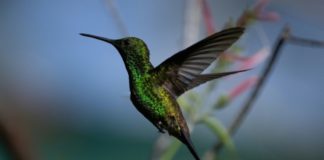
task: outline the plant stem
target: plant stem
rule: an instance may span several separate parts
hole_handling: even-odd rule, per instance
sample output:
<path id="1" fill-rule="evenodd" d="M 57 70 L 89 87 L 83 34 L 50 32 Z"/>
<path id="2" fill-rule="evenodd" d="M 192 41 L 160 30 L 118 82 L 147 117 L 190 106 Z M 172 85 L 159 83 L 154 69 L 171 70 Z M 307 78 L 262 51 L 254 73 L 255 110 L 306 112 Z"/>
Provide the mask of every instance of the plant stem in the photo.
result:
<path id="1" fill-rule="evenodd" d="M 244 120 L 251 109 L 254 103 L 262 89 L 272 70 L 279 56 L 282 47 L 290 37 L 290 28 L 287 26 L 285 26 L 282 31 L 280 36 L 276 43 L 275 47 L 272 53 L 269 61 L 261 75 L 259 80 L 255 87 L 250 96 L 244 104 L 243 106 L 234 120 L 231 124 L 228 131 L 232 136 L 234 135 Z M 213 150 L 215 154 L 217 152 L 221 149 L 223 145 L 221 141 L 218 142 L 218 143 L 214 145 L 212 150 Z"/>
<path id="2" fill-rule="evenodd" d="M 173 140 L 171 144 L 167 149 L 161 158 L 161 160 L 170 160 L 174 157 L 178 150 L 181 146 L 182 144 L 181 142 L 177 140 Z"/>
<path id="3" fill-rule="evenodd" d="M 128 36 L 129 34 L 129 33 L 125 24 L 122 18 L 121 17 L 119 12 L 115 4 L 115 1 L 113 0 L 106 0 L 107 6 L 109 8 L 109 12 L 110 11 L 113 18 L 116 22 L 119 29 L 123 36 Z"/>
<path id="4" fill-rule="evenodd" d="M 324 41 L 320 41 L 309 39 L 307 39 L 299 37 L 293 36 L 291 35 L 289 39 L 289 43 L 290 42 L 297 45 L 303 45 L 307 46 L 320 47 L 324 47 Z"/>
<path id="5" fill-rule="evenodd" d="M 9 154 L 10 159 L 15 160 L 31 160 L 33 159 L 30 153 L 29 152 L 30 149 L 26 148 L 25 143 L 24 136 L 19 134 L 23 134 L 14 126 L 9 126 L 13 123 L 3 123 L 3 121 L 1 121 L 0 124 L 0 140 L 3 144 L 7 153 Z"/>
<path id="6" fill-rule="evenodd" d="M 207 127 L 211 129 L 214 134 L 218 137 L 219 141 L 221 141 L 227 149 L 232 159 L 236 159 L 236 151 L 235 146 L 232 140 L 230 135 L 225 127 L 216 119 L 209 116 L 204 116 L 201 120 L 201 122 L 205 124 Z M 211 156 L 206 156 L 206 159 L 214 159 L 212 153 L 210 153 L 206 154 Z"/>

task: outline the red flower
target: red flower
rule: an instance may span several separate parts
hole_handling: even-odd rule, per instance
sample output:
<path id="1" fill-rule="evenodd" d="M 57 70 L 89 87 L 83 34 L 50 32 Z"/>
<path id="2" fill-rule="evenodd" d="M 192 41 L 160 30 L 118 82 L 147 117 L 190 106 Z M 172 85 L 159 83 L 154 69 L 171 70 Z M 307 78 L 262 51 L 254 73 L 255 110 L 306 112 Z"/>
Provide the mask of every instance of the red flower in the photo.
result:
<path id="1" fill-rule="evenodd" d="M 251 57 L 241 58 L 242 62 L 241 66 L 239 67 L 240 71 L 242 69 L 248 69 L 252 68 L 261 63 L 268 57 L 270 53 L 270 49 L 266 47 L 265 47 L 261 49 L 251 56 L 249 56 Z"/>
<path id="2" fill-rule="evenodd" d="M 238 18 L 237 25 L 240 26 L 245 26 L 256 20 L 265 21 L 274 21 L 279 20 L 280 17 L 278 13 L 273 11 L 269 11 L 265 10 L 265 7 L 268 5 L 269 1 L 270 0 L 260 0 L 258 1 L 257 1 L 253 8 L 250 10 L 245 11 L 239 19 Z"/>
<path id="3" fill-rule="evenodd" d="M 229 93 L 224 95 L 221 95 L 215 105 L 215 108 L 222 108 L 226 106 L 238 96 L 252 87 L 256 84 L 259 78 L 254 76 L 255 77 L 251 77 L 245 80 L 241 83 L 229 91 Z"/>
<path id="4" fill-rule="evenodd" d="M 258 80 L 258 77 L 252 76 L 254 77 L 251 77 L 247 79 L 235 87 L 230 91 L 228 95 L 230 100 L 232 100 L 236 98 L 237 96 L 241 94 L 248 89 L 255 85 Z"/>
<path id="5" fill-rule="evenodd" d="M 252 68 L 261 63 L 268 57 L 270 53 L 270 49 L 267 47 L 263 47 L 265 48 L 262 48 L 254 54 L 248 57 L 240 55 L 239 55 L 232 53 L 228 53 L 224 54 L 224 58 L 227 58 L 225 59 L 233 61 L 237 61 L 241 62 L 241 64 L 239 68 L 239 70 L 249 69 Z"/>
<path id="6" fill-rule="evenodd" d="M 254 6 L 253 10 L 255 14 L 257 19 L 262 20 L 270 21 L 274 21 L 278 20 L 280 16 L 279 15 L 279 14 L 273 11 L 266 11 L 265 8 L 268 4 L 269 2 L 269 0 L 260 0 L 255 4 L 255 8 Z"/>
<path id="7" fill-rule="evenodd" d="M 203 15 L 204 20 L 206 27 L 206 28 L 208 35 L 210 35 L 214 33 L 216 29 L 215 29 L 213 20 L 210 8 L 209 7 L 206 0 L 201 0 L 201 4 Z"/>

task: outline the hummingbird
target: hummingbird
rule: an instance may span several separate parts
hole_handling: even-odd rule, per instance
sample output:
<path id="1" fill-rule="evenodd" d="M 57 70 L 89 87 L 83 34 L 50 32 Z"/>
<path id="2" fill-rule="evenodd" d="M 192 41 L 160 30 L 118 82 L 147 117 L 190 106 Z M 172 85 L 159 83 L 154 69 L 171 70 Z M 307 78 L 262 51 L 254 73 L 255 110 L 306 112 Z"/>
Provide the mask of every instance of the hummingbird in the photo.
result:
<path id="1" fill-rule="evenodd" d="M 177 98 L 187 91 L 208 81 L 247 70 L 234 71 L 218 73 L 202 74 L 202 72 L 226 50 L 234 43 L 235 43 L 244 32 L 244 28 L 239 27 L 235 27 L 215 33 L 185 49 L 178 52 L 155 67 L 150 63 L 150 53 L 148 48 L 144 41 L 135 37 L 129 37 L 118 39 L 111 39 L 94 35 L 82 33 L 80 35 L 103 41 L 109 43 L 117 49 L 124 63 L 129 76 L 130 98 L 136 109 L 157 128 L 159 132 L 163 133 L 167 132 L 185 144 L 196 160 L 200 159 L 194 147 L 190 137 L 190 133 L 185 119 L 177 102 Z"/>

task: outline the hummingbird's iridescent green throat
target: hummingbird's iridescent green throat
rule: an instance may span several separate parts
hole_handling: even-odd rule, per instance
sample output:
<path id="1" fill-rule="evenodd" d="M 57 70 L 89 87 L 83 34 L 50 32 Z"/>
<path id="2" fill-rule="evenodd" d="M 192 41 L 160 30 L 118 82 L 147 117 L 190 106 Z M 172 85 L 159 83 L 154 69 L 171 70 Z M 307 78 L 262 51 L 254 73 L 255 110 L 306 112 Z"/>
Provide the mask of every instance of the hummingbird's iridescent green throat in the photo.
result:
<path id="1" fill-rule="evenodd" d="M 110 39 L 93 35 L 80 33 L 83 36 L 94 38 L 112 44 L 119 52 L 125 64 L 129 77 L 129 83 L 131 94 L 131 101 L 140 113 L 142 113 L 162 134 L 166 131 L 186 145 L 196 160 L 200 159 L 194 148 L 190 138 L 189 130 L 178 103 L 176 99 L 185 92 L 199 85 L 211 80 L 240 72 L 245 70 L 217 73 L 205 74 L 201 74 L 206 68 L 234 43 L 235 43 L 244 32 L 244 28 L 237 27 L 224 30 L 214 34 L 179 52 L 167 59 L 159 65 L 155 67 L 150 63 L 149 56 L 149 50 L 145 43 L 141 39 L 134 37 L 128 37 L 120 39 Z"/>

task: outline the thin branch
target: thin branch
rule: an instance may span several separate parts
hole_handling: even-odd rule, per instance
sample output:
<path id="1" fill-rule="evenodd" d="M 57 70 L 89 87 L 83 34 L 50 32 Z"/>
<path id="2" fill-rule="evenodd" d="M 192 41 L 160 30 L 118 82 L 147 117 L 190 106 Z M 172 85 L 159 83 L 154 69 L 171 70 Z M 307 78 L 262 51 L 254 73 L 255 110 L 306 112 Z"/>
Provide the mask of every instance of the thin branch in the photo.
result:
<path id="1" fill-rule="evenodd" d="M 1 123 L 0 124 L 0 137 L 1 143 L 2 141 L 5 147 L 5 149 L 11 158 L 11 159 L 18 160 L 24 160 L 23 156 L 20 154 L 19 153 L 19 152 L 15 146 L 14 141 L 14 140 L 9 133 L 8 129 Z"/>
<path id="2" fill-rule="evenodd" d="M 30 137 L 30 132 L 25 126 L 23 122 L 23 118 L 21 114 L 17 111 L 15 107 L 17 101 L 12 99 L 12 97 L 5 94 L 1 94 L 0 103 L 0 142 L 9 158 L 13 160 L 38 160 L 38 158 L 34 151 L 35 151 L 31 142 Z M 2 89 L 2 91 L 7 89 Z"/>
<path id="3" fill-rule="evenodd" d="M 266 67 L 261 75 L 259 82 L 256 85 L 251 95 L 251 96 L 244 105 L 239 113 L 237 117 L 233 122 L 229 129 L 229 131 L 231 134 L 235 134 L 235 133 L 242 122 L 253 105 L 259 94 L 262 89 L 262 88 L 270 74 L 273 68 L 275 63 L 277 60 L 281 49 L 290 35 L 290 29 L 287 27 L 285 27 L 282 32 L 280 37 L 276 44 L 271 57 Z"/>
<path id="4" fill-rule="evenodd" d="M 287 25 L 283 30 L 276 44 L 269 61 L 261 75 L 259 80 L 251 94 L 251 96 L 247 100 L 232 123 L 229 128 L 229 134 L 234 135 L 244 120 L 251 109 L 254 103 L 262 89 L 272 70 L 277 60 L 280 53 L 280 51 L 283 46 L 289 38 L 290 36 L 290 29 Z M 213 150 L 216 152 L 220 150 L 223 145 L 220 141 L 215 146 L 214 144 Z"/>
<path id="5" fill-rule="evenodd" d="M 277 41 L 276 44 L 269 61 L 261 75 L 261 77 L 259 81 L 256 85 L 250 96 L 247 100 L 230 126 L 228 130 L 229 133 L 233 136 L 237 131 L 240 126 L 251 109 L 254 103 L 262 89 L 274 66 L 279 56 L 281 49 L 284 45 L 285 43 L 290 42 L 293 44 L 314 47 L 324 47 L 324 41 L 321 41 L 309 39 L 298 37 L 291 35 L 290 30 L 290 29 L 287 25 L 282 31 L 281 35 Z M 212 157 L 216 158 L 215 157 L 216 152 L 218 152 L 223 146 L 222 142 L 220 141 L 214 145 L 213 149 L 207 152 L 206 154 L 209 158 Z"/>
<path id="6" fill-rule="evenodd" d="M 120 31 L 123 35 L 124 36 L 128 36 L 129 34 L 129 33 L 125 24 L 122 19 L 116 6 L 114 0 L 106 0 L 107 6 L 109 8 L 109 12 L 110 11 L 112 16 L 115 20 L 117 24 L 117 26 Z"/>
<path id="7" fill-rule="evenodd" d="M 229 131 L 231 134 L 235 134 L 235 133 L 242 122 L 253 105 L 259 94 L 264 84 L 268 78 L 272 70 L 275 63 L 278 58 L 280 51 L 282 47 L 285 43 L 288 37 L 289 37 L 290 31 L 288 27 L 285 27 L 279 39 L 276 44 L 271 57 L 262 74 L 259 81 L 256 85 L 251 95 L 251 96 L 246 102 L 239 113 L 237 117 L 233 122 L 229 129 Z"/>
<path id="8" fill-rule="evenodd" d="M 291 35 L 289 39 L 289 43 L 290 42 L 297 45 L 303 45 L 315 47 L 324 47 L 324 41 L 321 41 L 309 39 L 293 36 Z"/>
<path id="9" fill-rule="evenodd" d="M 30 147 L 32 146 L 26 146 L 26 140 L 27 142 L 25 135 L 21 135 L 24 133 L 16 126 L 13 126 L 14 123 L 4 123 L 3 119 L 0 120 L 2 120 L 0 123 L 0 140 L 3 144 L 7 153 L 9 154 L 10 159 L 15 160 L 34 160 L 37 158 L 36 157 L 32 155 L 30 151 L 31 151 Z"/>

